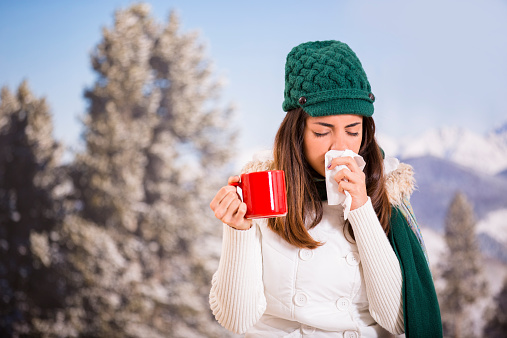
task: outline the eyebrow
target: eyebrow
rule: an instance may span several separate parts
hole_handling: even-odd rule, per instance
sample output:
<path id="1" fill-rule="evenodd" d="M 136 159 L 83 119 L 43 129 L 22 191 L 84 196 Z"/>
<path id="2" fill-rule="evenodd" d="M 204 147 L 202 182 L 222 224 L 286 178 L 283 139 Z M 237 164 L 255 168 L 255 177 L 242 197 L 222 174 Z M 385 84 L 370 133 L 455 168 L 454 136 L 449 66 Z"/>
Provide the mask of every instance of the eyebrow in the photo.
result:
<path id="1" fill-rule="evenodd" d="M 325 127 L 334 128 L 334 125 L 332 124 L 321 122 L 315 122 L 315 124 L 321 125 Z M 344 127 L 346 128 L 350 128 L 361 124 L 361 122 L 357 122 L 350 124 Z"/>
<path id="2" fill-rule="evenodd" d="M 358 122 L 350 124 L 346 126 L 344 127 L 346 128 L 350 128 L 361 124 L 361 122 Z"/>
<path id="3" fill-rule="evenodd" d="M 334 125 L 332 124 L 321 122 L 315 122 L 315 124 L 321 125 L 326 127 L 333 128 L 334 128 Z"/>

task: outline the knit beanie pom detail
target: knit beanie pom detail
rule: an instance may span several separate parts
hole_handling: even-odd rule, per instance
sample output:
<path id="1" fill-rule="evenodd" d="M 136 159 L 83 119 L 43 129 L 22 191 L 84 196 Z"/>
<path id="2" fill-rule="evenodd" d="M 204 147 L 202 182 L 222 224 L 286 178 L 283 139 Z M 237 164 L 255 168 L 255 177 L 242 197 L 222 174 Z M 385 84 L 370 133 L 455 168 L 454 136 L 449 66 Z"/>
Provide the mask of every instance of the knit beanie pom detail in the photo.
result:
<path id="1" fill-rule="evenodd" d="M 337 40 L 308 42 L 297 46 L 288 54 L 285 69 L 285 82 L 284 101 L 282 106 L 285 111 L 301 107 L 311 116 L 323 116 L 341 114 L 356 114 L 366 116 L 372 116 L 374 110 L 373 105 L 375 98 L 371 91 L 370 85 L 360 62 L 355 53 L 345 44 Z"/>

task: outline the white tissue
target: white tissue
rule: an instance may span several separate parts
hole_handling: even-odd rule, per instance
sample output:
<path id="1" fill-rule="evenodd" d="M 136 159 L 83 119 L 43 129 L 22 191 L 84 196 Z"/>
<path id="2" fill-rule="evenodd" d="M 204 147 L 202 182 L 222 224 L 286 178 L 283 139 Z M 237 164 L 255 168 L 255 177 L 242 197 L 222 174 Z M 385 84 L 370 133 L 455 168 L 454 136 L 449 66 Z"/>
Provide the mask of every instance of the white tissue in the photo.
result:
<path id="1" fill-rule="evenodd" d="M 345 168 L 348 169 L 345 165 L 341 165 L 336 167 L 331 170 L 327 169 L 328 166 L 334 158 L 341 157 L 352 157 L 356 162 L 359 168 L 363 170 L 366 164 L 363 158 L 359 155 L 350 150 L 346 149 L 345 151 L 332 150 L 328 151 L 325 155 L 326 179 L 326 185 L 328 204 L 331 205 L 336 205 L 341 204 L 344 208 L 344 217 L 345 221 L 348 217 L 348 214 L 350 210 L 352 199 L 349 193 L 345 190 L 345 194 L 338 192 L 338 184 L 333 177 L 341 170 Z"/>

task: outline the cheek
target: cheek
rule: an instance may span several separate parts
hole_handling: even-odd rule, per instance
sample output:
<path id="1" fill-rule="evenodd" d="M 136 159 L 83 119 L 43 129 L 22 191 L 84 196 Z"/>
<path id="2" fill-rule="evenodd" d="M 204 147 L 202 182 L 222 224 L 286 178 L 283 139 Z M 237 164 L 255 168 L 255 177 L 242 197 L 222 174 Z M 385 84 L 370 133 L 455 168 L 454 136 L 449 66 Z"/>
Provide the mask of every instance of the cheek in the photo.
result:
<path id="1" fill-rule="evenodd" d="M 314 139 L 310 138 L 306 138 L 304 144 L 304 152 L 307 159 L 308 160 L 316 158 L 319 155 L 320 151 L 320 143 Z"/>
<path id="2" fill-rule="evenodd" d="M 360 153 L 359 152 L 361 145 L 361 140 L 359 137 L 357 142 L 355 142 L 353 149 L 354 147 L 353 151 L 356 153 Z"/>
<path id="3" fill-rule="evenodd" d="M 354 138 L 349 144 L 349 149 L 355 152 L 355 153 L 359 153 L 360 147 L 361 147 L 362 139 L 362 135 Z"/>
<path id="4" fill-rule="evenodd" d="M 325 174 L 324 166 L 325 158 L 325 154 L 328 149 L 324 146 L 323 146 L 321 142 L 314 140 L 309 141 L 305 140 L 304 147 L 304 153 L 306 160 L 315 171 L 324 176 Z"/>

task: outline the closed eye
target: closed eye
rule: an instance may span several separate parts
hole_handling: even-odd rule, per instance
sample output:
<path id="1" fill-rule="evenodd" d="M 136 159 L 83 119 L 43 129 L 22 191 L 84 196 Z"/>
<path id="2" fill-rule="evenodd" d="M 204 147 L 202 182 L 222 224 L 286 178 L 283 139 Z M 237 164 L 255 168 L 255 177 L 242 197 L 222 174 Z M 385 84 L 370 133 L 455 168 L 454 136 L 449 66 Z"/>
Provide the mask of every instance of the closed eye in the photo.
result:
<path id="1" fill-rule="evenodd" d="M 348 135 L 353 136 L 357 136 L 360 134 L 358 132 L 352 133 L 354 132 L 347 132 Z"/>
<path id="2" fill-rule="evenodd" d="M 329 132 L 325 133 L 320 133 L 314 132 L 314 135 L 317 137 L 323 137 L 329 134 Z"/>

